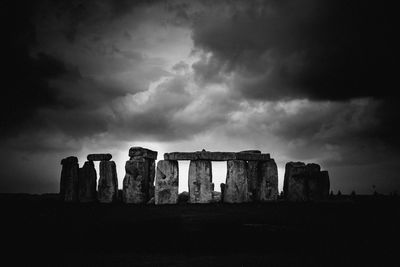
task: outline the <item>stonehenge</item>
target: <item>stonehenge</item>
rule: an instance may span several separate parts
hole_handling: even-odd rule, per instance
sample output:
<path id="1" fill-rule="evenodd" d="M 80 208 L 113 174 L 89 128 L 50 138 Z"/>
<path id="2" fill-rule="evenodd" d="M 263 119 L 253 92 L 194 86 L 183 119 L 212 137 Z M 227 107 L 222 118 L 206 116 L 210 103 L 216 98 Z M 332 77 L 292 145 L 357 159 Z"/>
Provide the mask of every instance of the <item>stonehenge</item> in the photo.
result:
<path id="1" fill-rule="evenodd" d="M 112 155 L 108 153 L 87 155 L 87 161 L 79 169 L 78 158 L 73 156 L 65 158 L 61 161 L 60 199 L 65 202 L 92 202 L 109 203 L 120 201 L 129 204 L 153 204 L 157 205 L 176 204 L 180 201 L 196 204 L 201 203 L 239 203 L 275 201 L 279 198 L 278 185 L 278 169 L 274 159 L 269 154 L 256 150 L 249 150 L 237 152 L 213 152 L 204 150 L 193 152 L 180 152 L 164 153 L 164 159 L 156 163 L 158 152 L 142 147 L 131 147 L 128 154 L 129 158 L 125 165 L 125 174 L 122 185 L 122 190 L 118 190 L 118 181 L 115 161 L 111 161 Z M 328 171 L 322 171 L 319 165 L 314 163 L 306 164 L 302 162 L 288 162 L 285 167 L 283 194 L 284 198 L 289 201 L 322 201 L 328 198 L 330 185 Z M 225 183 L 220 183 L 220 192 L 214 191 L 212 167 L 212 161 L 226 161 L 227 170 Z M 188 184 L 188 192 L 179 194 L 179 163 L 182 159 L 189 161 Z M 98 182 L 94 161 L 99 161 L 99 178 Z"/>
<path id="2" fill-rule="evenodd" d="M 308 200 L 317 201 L 325 200 L 328 198 L 330 185 L 328 171 L 321 171 L 319 165 L 314 163 L 308 164 L 301 162 L 290 162 L 285 165 L 284 190 L 284 195 L 286 200 L 293 201 L 310 201 Z"/>

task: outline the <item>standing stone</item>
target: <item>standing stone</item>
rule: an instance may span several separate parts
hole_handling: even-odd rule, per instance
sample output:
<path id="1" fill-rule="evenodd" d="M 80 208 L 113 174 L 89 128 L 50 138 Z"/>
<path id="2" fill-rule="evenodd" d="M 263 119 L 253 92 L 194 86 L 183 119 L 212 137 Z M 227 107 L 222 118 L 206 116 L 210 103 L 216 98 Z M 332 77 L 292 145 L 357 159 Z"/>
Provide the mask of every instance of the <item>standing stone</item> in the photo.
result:
<path id="1" fill-rule="evenodd" d="M 148 184 L 149 190 L 148 188 L 149 199 L 154 198 L 155 196 L 155 183 L 154 185 L 155 179 L 155 169 L 156 165 L 155 164 L 155 160 L 151 159 L 146 159 L 148 160 L 149 168 L 149 177 Z"/>
<path id="2" fill-rule="evenodd" d="M 247 162 L 242 160 L 228 160 L 227 163 L 227 174 L 225 187 L 224 194 L 223 198 L 225 203 L 240 203 L 248 201 L 248 169 Z"/>
<path id="3" fill-rule="evenodd" d="M 114 161 L 100 161 L 100 175 L 98 187 L 98 198 L 99 202 L 104 203 L 110 203 L 117 200 L 118 194 L 118 182 L 116 170 L 116 166 Z"/>
<path id="4" fill-rule="evenodd" d="M 189 168 L 189 172 L 188 183 L 190 199 L 189 200 L 190 203 L 210 203 L 212 200 L 212 168 L 211 161 L 205 160 L 194 160 L 190 162 Z"/>
<path id="5" fill-rule="evenodd" d="M 97 174 L 94 165 L 93 161 L 86 161 L 83 166 L 83 167 L 79 169 L 79 201 L 82 202 L 91 202 L 96 200 Z"/>
<path id="6" fill-rule="evenodd" d="M 312 173 L 309 178 L 308 183 L 308 194 L 309 200 L 316 201 L 327 200 L 329 196 L 330 183 L 329 182 L 329 176 L 327 171 L 317 171 L 319 172 Z"/>
<path id="7" fill-rule="evenodd" d="M 274 160 L 272 159 L 268 161 L 264 161 L 259 163 L 259 186 L 257 190 L 257 200 L 264 201 L 277 200 L 278 196 L 278 175 L 277 166 Z"/>
<path id="8" fill-rule="evenodd" d="M 79 168 L 78 161 L 77 157 L 71 157 L 66 158 L 61 161 L 62 167 L 60 183 L 60 197 L 62 201 L 69 202 L 76 202 L 78 199 L 78 173 Z"/>
<path id="9" fill-rule="evenodd" d="M 138 156 L 132 158 L 126 162 L 125 168 L 126 172 L 123 183 L 123 193 L 122 198 L 123 202 L 128 203 L 140 204 L 141 203 L 146 203 L 151 200 L 154 196 L 154 187 L 155 165 L 155 161 L 152 159 L 145 158 Z"/>
<path id="10" fill-rule="evenodd" d="M 253 201 L 259 200 L 258 199 L 259 193 L 260 179 L 260 175 L 259 166 L 260 162 L 258 161 L 249 161 L 248 164 L 248 183 L 249 199 Z"/>
<path id="11" fill-rule="evenodd" d="M 157 164 L 156 176 L 155 191 L 155 205 L 166 204 L 176 204 L 178 201 L 179 170 L 178 165 L 178 161 L 172 160 L 160 160 Z"/>
<path id="12" fill-rule="evenodd" d="M 306 167 L 304 163 L 300 162 L 288 162 L 285 167 L 284 188 L 284 192 L 286 200 L 295 201 L 304 201 L 308 199 L 307 194 L 308 189 L 307 188 L 307 176 Z"/>

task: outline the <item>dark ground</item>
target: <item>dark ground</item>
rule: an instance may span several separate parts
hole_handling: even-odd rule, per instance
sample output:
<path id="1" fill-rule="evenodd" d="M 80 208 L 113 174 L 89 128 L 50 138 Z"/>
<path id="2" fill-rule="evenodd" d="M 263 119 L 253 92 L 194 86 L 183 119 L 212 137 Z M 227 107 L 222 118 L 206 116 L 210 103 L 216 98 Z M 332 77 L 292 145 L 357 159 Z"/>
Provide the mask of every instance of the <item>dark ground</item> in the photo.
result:
<path id="1" fill-rule="evenodd" d="M 2 263 L 8 258 L 11 262 L 5 266 L 19 265 L 84 266 L 269 266 L 387 266 L 393 259 L 396 266 L 399 262 L 400 224 L 400 201 L 398 197 L 361 197 L 351 200 L 339 200 L 320 203 L 289 203 L 281 201 L 272 203 L 231 205 L 227 204 L 194 205 L 184 204 L 170 206 L 106 204 L 66 204 L 58 202 L 56 195 L 33 196 L 29 195 L 0 195 L 2 234 Z"/>

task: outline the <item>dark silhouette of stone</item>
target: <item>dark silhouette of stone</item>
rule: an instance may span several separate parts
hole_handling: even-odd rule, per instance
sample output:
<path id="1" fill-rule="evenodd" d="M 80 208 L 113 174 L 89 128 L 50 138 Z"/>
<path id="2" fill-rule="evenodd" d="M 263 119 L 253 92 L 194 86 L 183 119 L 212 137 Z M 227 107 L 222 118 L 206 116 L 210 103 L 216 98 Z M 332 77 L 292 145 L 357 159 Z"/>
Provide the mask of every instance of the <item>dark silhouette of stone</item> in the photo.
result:
<path id="1" fill-rule="evenodd" d="M 155 205 L 166 204 L 176 204 L 178 201 L 178 188 L 179 170 L 177 161 L 164 160 L 160 160 L 157 164 L 156 174 L 155 193 Z"/>
<path id="2" fill-rule="evenodd" d="M 181 193 L 178 196 L 178 203 L 187 203 L 189 200 L 189 192 L 185 191 Z"/>
<path id="3" fill-rule="evenodd" d="M 79 201 L 82 202 L 92 202 L 97 200 L 97 194 L 96 190 L 97 184 L 97 174 L 94 165 L 93 161 L 86 161 L 83 166 L 83 167 L 79 169 L 79 182 L 78 180 L 79 188 Z"/>
<path id="4" fill-rule="evenodd" d="M 267 154 L 242 152 L 237 153 L 233 152 L 220 152 L 200 151 L 195 152 L 182 152 L 164 153 L 164 160 L 202 160 L 221 161 L 236 160 L 240 160 L 251 161 L 249 160 L 262 161 L 269 160 L 271 155 Z"/>
<path id="5" fill-rule="evenodd" d="M 116 201 L 118 197 L 118 182 L 115 161 L 100 161 L 100 176 L 98 186 L 98 198 L 99 202 L 104 203 L 110 203 Z"/>
<path id="6" fill-rule="evenodd" d="M 60 200 L 67 202 L 74 202 L 78 201 L 78 178 L 79 168 L 78 161 L 77 157 L 70 156 L 72 157 L 63 158 L 61 162 L 62 166 L 60 184 Z"/>
<path id="7" fill-rule="evenodd" d="M 220 183 L 221 197 L 221 202 L 224 202 L 225 186 L 225 183 Z"/>
<path id="8" fill-rule="evenodd" d="M 243 160 L 228 160 L 227 163 L 227 174 L 224 193 L 223 199 L 225 203 L 242 203 L 248 201 L 248 169 L 247 162 Z"/>
<path id="9" fill-rule="evenodd" d="M 189 169 L 189 173 L 188 182 L 190 199 L 189 200 L 190 203 L 210 203 L 212 200 L 212 168 L 211 161 L 205 160 L 196 160 L 190 162 Z"/>
<path id="10" fill-rule="evenodd" d="M 272 159 L 268 161 L 259 162 L 259 185 L 257 189 L 256 198 L 259 201 L 266 201 L 277 200 L 279 192 L 278 191 L 278 173 L 277 166 L 274 160 Z"/>
<path id="11" fill-rule="evenodd" d="M 290 162 L 286 164 L 285 170 L 284 193 L 286 199 L 292 201 L 307 201 L 305 200 L 319 201 L 328 199 L 329 195 L 329 191 L 330 185 L 329 180 L 329 176 L 327 171 L 320 171 L 320 165 L 312 163 L 306 165 L 301 162 Z"/>
<path id="12" fill-rule="evenodd" d="M 140 147 L 131 147 L 129 150 L 129 156 L 131 159 L 137 157 L 147 158 L 149 159 L 156 160 L 157 158 L 157 154 L 159 154 L 155 151 L 152 151 L 152 150 Z"/>
<path id="13" fill-rule="evenodd" d="M 112 155 L 108 153 L 106 154 L 90 154 L 87 156 L 87 160 L 90 161 L 108 161 L 112 159 Z"/>
<path id="14" fill-rule="evenodd" d="M 254 153 L 261 154 L 261 151 L 259 150 L 245 150 L 243 151 L 238 152 L 241 153 Z"/>

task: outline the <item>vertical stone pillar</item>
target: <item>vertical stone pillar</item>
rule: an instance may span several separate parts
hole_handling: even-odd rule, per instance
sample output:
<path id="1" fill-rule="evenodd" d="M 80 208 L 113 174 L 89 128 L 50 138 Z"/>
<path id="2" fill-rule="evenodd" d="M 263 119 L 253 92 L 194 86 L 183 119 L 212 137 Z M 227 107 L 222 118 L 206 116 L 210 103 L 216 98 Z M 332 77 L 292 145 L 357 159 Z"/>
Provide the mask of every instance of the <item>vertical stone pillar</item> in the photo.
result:
<path id="1" fill-rule="evenodd" d="M 189 169 L 188 185 L 189 189 L 189 203 L 208 203 L 212 202 L 212 168 L 211 161 L 207 160 L 193 160 L 190 162 Z"/>
<path id="2" fill-rule="evenodd" d="M 76 202 L 78 199 L 78 176 L 79 168 L 78 161 L 77 157 L 71 157 L 64 158 L 61 162 L 62 167 L 60 183 L 60 197 L 62 201 L 69 202 Z"/>
<path id="3" fill-rule="evenodd" d="M 248 166 L 246 161 L 240 160 L 228 160 L 227 163 L 227 174 L 225 187 L 224 194 L 224 202 L 229 203 L 240 203 L 248 201 Z"/>
<path id="4" fill-rule="evenodd" d="M 259 186 L 257 190 L 257 197 L 256 195 L 258 201 L 264 201 L 277 200 L 278 196 L 278 172 L 276 162 L 272 159 L 268 161 L 263 161 L 259 162 L 258 166 L 259 170 Z"/>
<path id="5" fill-rule="evenodd" d="M 329 176 L 327 171 L 320 171 L 312 173 L 311 173 L 309 178 L 308 181 L 308 196 L 309 200 L 316 201 L 327 200 L 329 196 L 329 191 L 330 185 L 329 180 Z"/>
<path id="6" fill-rule="evenodd" d="M 118 192 L 118 182 L 115 161 L 100 161 L 100 175 L 98 187 L 98 198 L 99 202 L 104 203 L 110 203 L 117 200 Z"/>
<path id="7" fill-rule="evenodd" d="M 91 202 L 96 200 L 97 198 L 96 194 L 97 178 L 97 174 L 94 165 L 93 161 L 86 161 L 83 166 L 83 167 L 79 169 L 79 201 L 82 202 Z"/>
<path id="8" fill-rule="evenodd" d="M 292 201 L 303 201 L 307 200 L 307 176 L 306 167 L 303 162 L 288 162 L 285 167 L 284 188 L 284 194 L 286 199 Z"/>
<path id="9" fill-rule="evenodd" d="M 149 200 L 155 197 L 155 179 L 156 169 L 155 160 L 153 159 L 148 159 L 149 163 L 149 173 L 148 188 L 149 186 L 148 192 L 148 196 Z"/>
<path id="10" fill-rule="evenodd" d="M 225 183 L 221 183 L 220 185 L 221 195 L 221 202 L 224 202 L 225 186 Z"/>
<path id="11" fill-rule="evenodd" d="M 139 157 L 127 161 L 125 166 L 126 174 L 123 181 L 123 202 L 128 203 L 132 203 L 136 204 L 145 203 L 148 201 L 148 191 L 149 183 L 148 185 L 149 169 L 149 161 L 144 158 Z"/>
<path id="12" fill-rule="evenodd" d="M 255 201 L 259 200 L 259 196 L 260 178 L 260 173 L 259 166 L 260 162 L 258 161 L 249 161 L 248 164 L 248 182 L 249 200 Z"/>
<path id="13" fill-rule="evenodd" d="M 178 201 L 178 196 L 179 174 L 178 161 L 172 160 L 160 160 L 157 164 L 156 176 L 155 189 L 155 205 L 166 204 L 176 204 Z"/>

